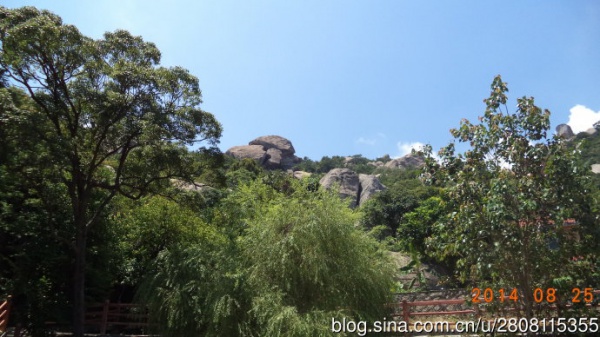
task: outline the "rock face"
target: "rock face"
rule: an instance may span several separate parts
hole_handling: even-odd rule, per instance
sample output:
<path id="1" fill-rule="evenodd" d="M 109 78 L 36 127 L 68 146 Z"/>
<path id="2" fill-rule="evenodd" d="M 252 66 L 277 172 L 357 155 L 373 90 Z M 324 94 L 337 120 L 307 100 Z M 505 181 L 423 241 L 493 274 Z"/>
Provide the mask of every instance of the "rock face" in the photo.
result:
<path id="1" fill-rule="evenodd" d="M 259 145 L 247 145 L 245 146 L 235 146 L 227 150 L 226 154 L 230 155 L 238 159 L 242 159 L 249 158 L 256 160 L 259 164 L 263 165 L 267 158 L 267 154 L 263 147 Z"/>
<path id="2" fill-rule="evenodd" d="M 600 164 L 592 164 L 591 167 L 592 172 L 596 174 L 599 174 L 600 172 Z"/>
<path id="3" fill-rule="evenodd" d="M 420 263 L 418 267 L 416 266 L 406 274 L 402 274 L 395 276 L 395 279 L 408 287 L 416 278 L 417 280 L 415 286 L 420 287 L 424 287 L 428 289 L 437 289 L 440 279 L 438 274 L 446 274 L 444 273 L 440 273 L 440 270 L 436 270 L 435 266 L 424 263 Z M 408 266 L 413 259 L 409 255 L 398 252 L 389 252 L 392 260 L 396 265 L 400 269 Z M 420 279 L 418 273 L 422 274 Z M 460 296 L 450 297 L 453 298 L 457 298 Z M 426 300 L 432 300 L 431 298 Z"/>
<path id="4" fill-rule="evenodd" d="M 302 171 L 294 171 L 291 173 L 293 176 L 293 177 L 300 180 L 311 176 L 312 174 L 313 173 Z"/>
<path id="5" fill-rule="evenodd" d="M 250 158 L 255 160 L 261 165 L 268 169 L 289 169 L 302 160 L 294 155 L 295 150 L 292 144 L 288 139 L 275 135 L 261 136 L 249 142 L 249 145 L 239 146 L 235 146 L 226 151 L 226 154 L 230 155 L 238 159 Z"/>
<path id="6" fill-rule="evenodd" d="M 562 138 L 569 139 L 573 138 L 575 136 L 570 126 L 566 124 L 559 124 L 556 128 L 556 132 L 558 136 Z"/>
<path id="7" fill-rule="evenodd" d="M 353 208 L 361 205 L 375 193 L 386 188 L 381 184 L 379 180 L 376 176 L 363 174 L 358 175 L 356 172 L 346 168 L 335 168 L 328 172 L 319 182 L 324 188 L 331 189 L 335 184 L 339 185 L 339 193 L 342 198 L 347 198 L 351 200 L 350 206 Z"/>
<path id="8" fill-rule="evenodd" d="M 358 205 L 358 198 L 360 191 L 359 175 L 352 170 L 345 168 L 335 168 L 331 170 L 319 181 L 320 185 L 327 189 L 331 189 L 335 184 L 339 184 L 339 195 L 343 198 L 347 198 L 351 200 L 350 206 L 353 208 Z"/>
<path id="9" fill-rule="evenodd" d="M 266 152 L 267 160 L 265 164 L 265 167 L 271 169 L 276 169 L 281 167 L 282 157 L 283 154 L 281 150 L 274 148 L 268 148 Z"/>
<path id="10" fill-rule="evenodd" d="M 420 156 L 410 153 L 400 158 L 394 159 L 386 163 L 384 167 L 393 168 L 407 169 L 410 168 L 419 168 L 425 166 L 425 159 Z"/>
<path id="11" fill-rule="evenodd" d="M 359 174 L 359 180 L 361 191 L 360 196 L 358 201 L 359 205 L 362 205 L 369 199 L 377 192 L 384 190 L 386 188 L 379 180 L 377 176 L 364 174 Z"/>
<path id="12" fill-rule="evenodd" d="M 264 147 L 265 151 L 272 148 L 277 149 L 282 152 L 283 155 L 287 156 L 294 155 L 295 150 L 291 142 L 287 139 L 280 136 L 274 135 L 268 136 L 262 136 L 255 139 L 250 142 L 249 145 L 261 145 Z"/>

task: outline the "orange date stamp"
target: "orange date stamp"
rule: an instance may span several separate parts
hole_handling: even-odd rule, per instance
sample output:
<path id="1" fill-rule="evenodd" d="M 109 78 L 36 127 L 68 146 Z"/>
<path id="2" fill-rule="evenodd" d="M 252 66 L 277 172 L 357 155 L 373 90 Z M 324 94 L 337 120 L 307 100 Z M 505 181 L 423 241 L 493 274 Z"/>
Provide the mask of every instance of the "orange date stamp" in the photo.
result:
<path id="1" fill-rule="evenodd" d="M 472 289 L 471 296 L 471 303 L 490 303 L 496 301 L 502 302 L 509 301 L 517 302 L 522 294 L 520 294 L 516 288 L 508 289 L 501 288 L 496 290 L 489 288 L 481 289 L 476 287 Z M 533 300 L 537 303 L 555 303 L 558 297 L 556 288 L 535 288 L 532 294 L 533 296 Z M 594 288 L 580 288 L 576 287 L 572 289 L 570 299 L 571 303 L 591 303 L 594 299 Z"/>

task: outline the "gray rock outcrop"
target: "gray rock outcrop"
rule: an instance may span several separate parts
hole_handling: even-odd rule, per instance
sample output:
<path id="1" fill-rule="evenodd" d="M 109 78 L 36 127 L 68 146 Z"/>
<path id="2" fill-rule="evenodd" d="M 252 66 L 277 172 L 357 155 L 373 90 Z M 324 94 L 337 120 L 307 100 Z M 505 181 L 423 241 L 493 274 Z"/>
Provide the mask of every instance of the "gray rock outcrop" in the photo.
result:
<path id="1" fill-rule="evenodd" d="M 556 132 L 559 137 L 566 139 L 570 139 L 574 137 L 575 135 L 572 130 L 570 126 L 567 124 L 559 124 L 556 128 Z"/>
<path id="2" fill-rule="evenodd" d="M 274 169 L 281 168 L 281 164 L 283 155 L 282 151 L 276 148 L 270 148 L 266 150 L 267 160 L 265 163 L 265 167 L 269 169 Z"/>
<path id="3" fill-rule="evenodd" d="M 248 158 L 256 160 L 259 164 L 263 165 L 267 158 L 267 154 L 262 145 L 245 145 L 243 146 L 235 146 L 227 150 L 226 153 L 227 154 L 234 157 L 238 159 L 243 159 Z"/>
<path id="4" fill-rule="evenodd" d="M 386 187 L 380 182 L 379 178 L 373 175 L 359 174 L 359 180 L 361 191 L 360 196 L 358 201 L 359 205 L 362 205 L 376 193 L 385 189 Z"/>
<path id="5" fill-rule="evenodd" d="M 413 269 L 407 272 L 395 276 L 396 280 L 408 287 L 416 278 L 414 286 L 423 288 L 424 287 L 428 289 L 437 289 L 440 281 L 439 272 L 435 270 L 435 266 L 424 263 L 419 263 L 418 266 L 413 267 Z M 413 260 L 410 256 L 404 253 L 396 252 L 389 252 L 392 260 L 399 269 L 407 267 Z"/>
<path id="6" fill-rule="evenodd" d="M 338 194 L 343 198 L 351 199 L 350 207 L 354 208 L 363 204 L 377 192 L 385 189 L 377 177 L 373 175 L 359 174 L 347 168 L 334 168 L 327 173 L 319 182 L 321 186 L 327 189 L 330 189 L 337 184 L 339 188 Z"/>
<path id="7" fill-rule="evenodd" d="M 599 174 L 600 172 L 600 164 L 592 164 L 591 167 L 592 172 L 596 174 Z"/>
<path id="8" fill-rule="evenodd" d="M 302 171 L 296 171 L 292 172 L 293 177 L 300 180 L 311 176 L 312 174 L 313 173 Z"/>
<path id="9" fill-rule="evenodd" d="M 358 173 L 346 168 L 335 168 L 331 170 L 319 181 L 320 185 L 327 189 L 331 189 L 335 184 L 339 185 L 339 195 L 343 198 L 347 198 L 351 200 L 350 206 L 353 208 L 358 206 L 358 198 L 360 191 L 360 185 Z"/>
<path id="10" fill-rule="evenodd" d="M 268 136 L 262 136 L 255 139 L 249 142 L 249 145 L 260 145 L 264 147 L 265 151 L 272 148 L 280 150 L 284 156 L 294 155 L 295 150 L 291 142 L 287 139 L 283 137 L 275 135 L 270 135 Z"/>
<path id="11" fill-rule="evenodd" d="M 250 158 L 256 160 L 259 164 L 268 169 L 289 169 L 302 160 L 294 155 L 295 150 L 291 142 L 287 139 L 283 137 L 275 135 L 257 137 L 248 144 L 250 145 L 239 146 L 235 146 L 226 151 L 227 154 L 238 159 Z"/>
<path id="12" fill-rule="evenodd" d="M 376 167 L 380 167 L 386 165 L 381 161 L 376 161 L 374 162 L 369 162 L 366 164 Z"/>
<path id="13" fill-rule="evenodd" d="M 385 167 L 392 168 L 396 168 L 405 169 L 412 168 L 410 169 L 423 167 L 425 165 L 425 161 L 423 157 L 415 154 L 410 153 L 404 156 L 390 161 L 385 164 Z"/>

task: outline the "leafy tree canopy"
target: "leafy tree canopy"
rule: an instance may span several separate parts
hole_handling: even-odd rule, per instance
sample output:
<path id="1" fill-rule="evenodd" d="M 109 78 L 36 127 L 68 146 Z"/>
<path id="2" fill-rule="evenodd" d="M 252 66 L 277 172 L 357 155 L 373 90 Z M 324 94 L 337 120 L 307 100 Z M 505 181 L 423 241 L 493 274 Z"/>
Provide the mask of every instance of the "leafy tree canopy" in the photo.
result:
<path id="1" fill-rule="evenodd" d="M 466 152 L 457 154 L 452 143 L 439 151 L 440 163 L 431 158 L 431 146 L 426 149 L 428 156 L 425 177 L 428 182 L 440 184 L 446 187 L 453 210 L 438 223 L 439 235 L 429 241 L 429 247 L 434 248 L 440 258 L 456 257 L 459 275 L 463 281 L 482 282 L 490 281 L 496 287 L 518 287 L 523 297 L 525 314 L 531 317 L 534 287 L 549 288 L 557 278 L 570 276 L 565 274 L 574 263 L 572 258 L 596 253 L 597 218 L 591 214 L 591 202 L 585 182 L 587 171 L 577 164 L 577 153 L 568 149 L 560 138 L 547 138 L 550 112 L 537 107 L 530 96 L 517 99 L 517 109 L 515 113 L 508 112 L 507 86 L 498 75 L 492 83 L 490 97 L 485 100 L 486 109 L 478 125 L 463 119 L 460 128 L 451 130 L 454 138 L 471 146 Z M 566 219 L 576 219 L 582 238 L 580 242 L 562 228 Z M 573 279 L 573 284 L 591 285 L 589 280 Z"/>
<path id="2" fill-rule="evenodd" d="M 213 115 L 200 109 L 201 95 L 197 78 L 181 67 L 164 68 L 160 66 L 160 53 L 155 45 L 121 30 L 105 34 L 102 39 L 94 40 L 83 35 L 73 26 L 64 24 L 57 15 L 31 7 L 12 9 L 0 7 L 0 69 L 8 85 L 23 90 L 33 103 L 26 108 L 2 110 L 2 119 L 17 123 L 25 120 L 34 121 L 26 136 L 32 136 L 43 147 L 39 150 L 47 160 L 45 166 L 66 191 L 72 227 L 71 246 L 75 254 L 74 277 L 74 332 L 77 337 L 83 335 L 84 281 L 88 237 L 115 195 L 137 198 L 165 187 L 173 177 L 190 181 L 207 168 L 185 146 L 198 141 L 207 146 L 202 152 L 219 153 L 216 147 L 222 128 Z M 2 106 L 13 106 L 12 96 L 2 95 Z"/>

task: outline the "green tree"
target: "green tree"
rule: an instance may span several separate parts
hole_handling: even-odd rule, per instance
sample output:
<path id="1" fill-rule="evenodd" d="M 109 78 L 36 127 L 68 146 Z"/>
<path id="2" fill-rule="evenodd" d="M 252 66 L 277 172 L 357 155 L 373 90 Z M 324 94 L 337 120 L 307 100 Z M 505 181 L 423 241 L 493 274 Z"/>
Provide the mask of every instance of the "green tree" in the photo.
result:
<path id="1" fill-rule="evenodd" d="M 190 208 L 161 196 L 151 196 L 133 201 L 122 198 L 121 207 L 111 219 L 115 226 L 115 230 L 121 235 L 121 254 L 124 261 L 123 280 L 127 286 L 137 286 L 142 281 L 144 276 L 152 272 L 152 264 L 158 257 L 161 252 L 179 246 L 188 246 L 200 242 L 205 238 L 214 234 L 206 234 L 208 228 L 209 232 L 214 230 L 199 216 Z"/>
<path id="2" fill-rule="evenodd" d="M 398 233 L 398 229 L 400 225 L 404 220 L 405 215 L 414 210 L 425 199 L 436 194 L 438 189 L 426 186 L 418 178 L 418 172 L 415 170 L 403 170 L 386 168 L 381 170 L 380 179 L 387 189 L 378 193 L 362 207 L 363 215 L 361 222 L 366 229 L 370 229 L 381 226 L 385 226 L 388 230 L 385 231 L 395 238 L 399 235 L 405 235 L 409 233 Z M 406 241 L 412 238 L 401 238 Z M 403 249 L 408 248 L 404 245 Z"/>
<path id="3" fill-rule="evenodd" d="M 397 230 L 397 237 L 400 247 L 407 252 L 411 251 L 411 247 L 422 257 L 429 257 L 429 253 L 425 243 L 427 238 L 429 238 L 434 234 L 435 224 L 445 213 L 445 206 L 446 202 L 439 196 L 433 196 L 423 201 L 412 211 L 405 214 Z"/>
<path id="4" fill-rule="evenodd" d="M 357 216 L 337 195 L 324 191 L 314 191 L 309 183 L 289 178 L 289 182 L 284 189 L 278 181 L 274 186 L 259 179 L 241 186 L 222 201 L 222 206 L 215 210 L 214 223 L 221 231 L 225 240 L 166 252 L 158 258 L 157 272 L 152 274 L 143 295 L 151 304 L 166 331 L 160 331 L 164 336 L 331 336 L 331 318 L 380 319 L 386 314 L 384 304 L 390 299 L 393 273 L 393 267 L 377 243 L 355 227 Z"/>
<path id="5" fill-rule="evenodd" d="M 357 319 L 379 319 L 385 316 L 384 304 L 389 300 L 393 271 L 383 251 L 378 249 L 378 245 L 363 232 L 354 227 L 359 215 L 348 208 L 339 197 L 326 191 L 311 192 L 299 182 L 292 181 L 296 187 L 290 196 L 278 195 L 272 200 L 267 210 L 248 222 L 248 230 L 242 238 L 242 248 L 247 266 L 249 284 L 254 291 L 252 311 L 256 316 L 264 336 L 306 336 L 329 335 L 331 317 L 345 317 Z"/>
<path id="6" fill-rule="evenodd" d="M 429 181 L 446 186 L 453 211 L 438 223 L 438 235 L 429 241 L 429 246 L 435 249 L 439 258 L 457 257 L 457 267 L 461 280 L 475 284 L 489 282 L 495 288 L 518 288 L 525 316 L 532 317 L 534 309 L 533 293 L 536 287 L 546 289 L 554 286 L 558 279 L 571 276 L 574 285 L 591 286 L 568 272 L 574 268 L 573 256 L 594 256 L 597 251 L 597 219 L 591 215 L 589 194 L 585 187 L 585 170 L 577 166 L 576 153 L 569 151 L 561 139 L 547 137 L 550 112 L 537 107 L 531 97 L 518 98 L 516 113 L 509 113 L 507 106 L 506 85 L 498 75 L 492 83 L 490 97 L 485 100 L 486 109 L 478 125 L 463 119 L 459 128 L 450 131 L 458 141 L 471 145 L 467 152 L 456 154 L 452 143 L 440 150 L 440 163 L 431 158 L 431 147 L 425 148 L 428 155 L 424 177 Z M 564 221 L 571 218 L 577 220 L 582 239 L 578 242 L 562 229 Z"/>
<path id="7" fill-rule="evenodd" d="M 160 188 L 174 178 L 190 181 L 202 168 L 184 146 L 200 140 L 211 146 L 216 146 L 222 129 L 213 115 L 200 109 L 201 95 L 197 79 L 184 69 L 159 67 L 160 53 L 156 46 L 124 31 L 105 34 L 103 39 L 93 40 L 82 35 L 74 26 L 64 25 L 59 17 L 49 12 L 30 7 L 11 9 L 0 7 L 0 71 L 4 72 L 11 85 L 23 89 L 34 103 L 34 109 L 12 111 L 6 118 L 37 120 L 31 132 L 44 149 L 48 167 L 66 191 L 72 232 L 70 245 L 75 258 L 73 269 L 73 327 L 75 337 L 83 336 L 85 275 L 88 238 L 96 227 L 112 199 L 118 194 L 136 199 Z"/>
<path id="8" fill-rule="evenodd" d="M 13 295 L 13 307 L 12 320 L 23 325 L 35 336 L 41 335 L 44 321 L 63 322 L 67 304 L 64 298 L 70 283 L 64 272 L 72 256 L 66 243 L 59 237 L 68 232 L 69 210 L 65 202 L 66 192 L 57 178 L 48 175 L 52 168 L 47 165 L 47 158 L 31 132 L 34 121 L 7 118 L 18 110 L 31 109 L 33 105 L 30 99 L 19 89 L 7 86 L 0 89 L 0 161 L 0 296 Z"/>

